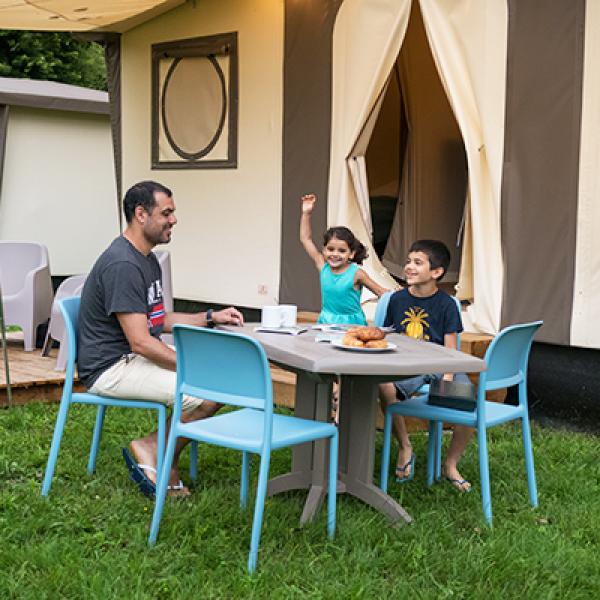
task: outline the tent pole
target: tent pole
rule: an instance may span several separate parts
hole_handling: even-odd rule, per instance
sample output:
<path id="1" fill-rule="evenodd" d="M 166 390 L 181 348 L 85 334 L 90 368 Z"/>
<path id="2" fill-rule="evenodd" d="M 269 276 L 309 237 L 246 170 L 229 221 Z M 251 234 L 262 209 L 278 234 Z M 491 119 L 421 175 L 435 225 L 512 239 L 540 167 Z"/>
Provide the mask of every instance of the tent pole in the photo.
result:
<path id="1" fill-rule="evenodd" d="M 4 318 L 2 295 L 2 291 L 0 287 L 0 329 L 2 341 L 3 354 L 4 358 L 4 364 L 6 380 L 6 387 L 7 393 L 8 407 L 11 408 L 12 406 L 12 393 L 10 381 L 9 370 L 8 352 L 6 340 L 6 336 Z"/>

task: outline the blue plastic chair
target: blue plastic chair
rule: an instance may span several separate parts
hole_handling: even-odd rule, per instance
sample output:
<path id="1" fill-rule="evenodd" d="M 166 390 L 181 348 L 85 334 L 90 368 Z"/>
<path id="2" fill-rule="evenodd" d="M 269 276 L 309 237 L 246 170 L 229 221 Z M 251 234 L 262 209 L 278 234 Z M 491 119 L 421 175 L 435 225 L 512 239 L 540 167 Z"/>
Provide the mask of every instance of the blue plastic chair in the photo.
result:
<path id="1" fill-rule="evenodd" d="M 520 418 L 530 501 L 532 506 L 537 508 L 537 492 L 528 413 L 527 392 L 527 367 L 531 345 L 536 331 L 542 325 L 541 321 L 507 327 L 494 338 L 485 355 L 487 370 L 479 375 L 476 409 L 472 411 L 464 411 L 427 404 L 428 395 L 424 394 L 391 405 L 386 409 L 380 485 L 383 490 L 387 491 L 392 418 L 396 414 L 429 420 L 428 468 L 428 486 L 433 483 L 433 462 L 440 463 L 441 451 L 442 423 L 447 422 L 476 428 L 478 445 L 482 502 L 485 519 L 491 525 L 492 513 L 487 444 L 487 429 Z M 510 387 L 518 385 L 518 406 L 486 401 L 486 391 Z"/>
<path id="2" fill-rule="evenodd" d="M 240 501 L 242 508 L 247 507 L 250 454 L 260 454 L 260 465 L 248 562 L 248 571 L 253 572 L 256 567 L 272 450 L 327 438 L 330 439 L 328 502 L 328 533 L 330 538 L 334 537 L 336 518 L 336 493 L 338 442 L 337 428 L 333 424 L 297 418 L 273 413 L 272 383 L 267 358 L 261 345 L 251 338 L 235 333 L 179 325 L 174 327 L 175 344 L 177 351 L 177 392 L 163 470 L 158 488 L 148 544 L 154 544 L 157 537 L 167 489 L 167 482 L 177 438 L 182 437 L 242 451 L 242 467 Z M 241 408 L 235 411 L 188 423 L 180 422 L 183 394 L 190 395 Z"/>
<path id="3" fill-rule="evenodd" d="M 161 473 L 165 447 L 166 422 L 167 408 L 163 403 L 151 401 L 110 398 L 88 393 L 73 393 L 72 389 L 75 366 L 77 355 L 77 334 L 80 297 L 72 297 L 58 301 L 63 316 L 67 332 L 68 348 L 67 366 L 64 387 L 50 450 L 42 488 L 42 495 L 47 496 L 50 490 L 64 429 L 70 406 L 75 403 L 97 405 L 97 413 L 87 468 L 88 473 L 92 474 L 95 470 L 96 460 L 107 406 L 156 410 L 158 414 L 157 465 L 157 473 Z M 192 479 L 195 479 L 197 470 L 197 453 L 193 447 L 190 462 L 190 472 Z"/>
<path id="4" fill-rule="evenodd" d="M 438 481 L 441 477 L 441 444 L 443 428 L 443 423 L 430 421 L 429 439 L 429 443 L 433 445 L 432 451 L 435 463 L 435 477 Z M 381 296 L 378 302 L 374 319 L 374 325 L 378 327 L 384 326 L 386 314 L 390 299 L 394 292 L 390 291 Z M 429 391 L 429 385 L 425 384 L 417 391 L 421 394 L 427 395 Z M 459 313 L 461 312 L 461 305 L 459 299 L 452 295 L 452 298 L 457 306 Z M 428 485 L 432 485 L 434 475 L 428 470 Z M 457 350 L 461 349 L 461 336 L 459 332 L 457 336 Z M 385 478 L 387 487 L 387 470 L 384 476 L 382 468 L 381 481 Z M 388 438 L 384 438 L 384 443 Z"/>

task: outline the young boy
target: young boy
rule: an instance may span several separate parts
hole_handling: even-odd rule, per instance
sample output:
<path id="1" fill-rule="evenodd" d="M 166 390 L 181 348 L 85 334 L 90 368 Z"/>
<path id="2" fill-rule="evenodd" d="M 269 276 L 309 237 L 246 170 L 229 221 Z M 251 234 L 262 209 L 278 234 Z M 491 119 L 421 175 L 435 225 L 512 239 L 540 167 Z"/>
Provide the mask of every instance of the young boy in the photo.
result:
<path id="1" fill-rule="evenodd" d="M 450 252 L 443 242 L 432 240 L 418 240 L 410 247 L 405 267 L 405 276 L 407 287 L 393 294 L 390 299 L 386 315 L 385 326 L 393 325 L 398 333 L 457 349 L 457 334 L 463 330 L 459 311 L 454 300 L 437 286 L 450 264 Z M 474 430 L 465 426 L 455 426 L 452 439 L 443 468 L 445 477 L 460 491 L 469 491 L 471 486 L 458 471 L 457 465 Z M 468 381 L 466 374 L 446 374 L 433 376 L 420 376 L 392 383 L 380 384 L 380 397 L 383 409 L 394 402 L 408 398 L 433 377 L 442 377 L 447 380 Z M 400 446 L 396 470 L 396 480 L 403 483 L 414 478 L 415 457 L 403 417 L 396 414 L 393 418 L 393 429 Z"/>

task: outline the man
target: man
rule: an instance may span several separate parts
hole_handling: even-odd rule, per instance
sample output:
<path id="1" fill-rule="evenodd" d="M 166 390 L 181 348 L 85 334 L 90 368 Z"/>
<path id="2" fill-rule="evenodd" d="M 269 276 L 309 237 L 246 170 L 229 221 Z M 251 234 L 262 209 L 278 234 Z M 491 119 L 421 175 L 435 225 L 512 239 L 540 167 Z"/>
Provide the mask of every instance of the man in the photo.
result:
<path id="1" fill-rule="evenodd" d="M 82 293 L 79 318 L 78 361 L 78 375 L 90 392 L 106 396 L 159 401 L 169 405 L 174 401 L 176 382 L 176 352 L 160 340 L 160 333 L 169 332 L 175 323 L 212 327 L 216 324 L 243 325 L 243 316 L 235 308 L 191 314 L 164 312 L 160 266 L 152 250 L 157 244 L 168 243 L 177 220 L 171 190 L 158 183 L 144 180 L 130 188 L 125 195 L 123 205 L 127 225 L 125 230 L 98 259 L 88 277 Z M 133 441 L 123 453 L 143 492 L 149 494 L 154 492 L 157 475 L 157 432 Z M 221 405 L 199 399 L 185 397 L 182 420 L 189 422 L 214 415 Z M 179 454 L 188 440 L 179 439 L 169 481 L 171 495 L 189 495 L 189 491 L 180 481 L 178 471 Z"/>

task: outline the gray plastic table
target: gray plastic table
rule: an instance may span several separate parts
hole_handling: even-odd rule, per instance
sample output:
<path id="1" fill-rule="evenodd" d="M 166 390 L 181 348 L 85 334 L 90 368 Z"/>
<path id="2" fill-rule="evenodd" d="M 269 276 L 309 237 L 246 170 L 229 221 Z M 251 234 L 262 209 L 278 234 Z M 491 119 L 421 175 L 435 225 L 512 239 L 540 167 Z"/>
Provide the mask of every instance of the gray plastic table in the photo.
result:
<path id="1" fill-rule="evenodd" d="M 354 352 L 336 348 L 327 343 L 316 343 L 313 330 L 296 336 L 274 333 L 259 333 L 254 331 L 255 324 L 248 324 L 243 327 L 226 327 L 225 329 L 249 335 L 261 343 L 270 361 L 282 368 L 297 373 L 295 405 L 295 416 L 323 421 L 330 418 L 332 384 L 339 375 L 341 382 L 339 393 L 339 445 L 338 493 L 348 493 L 383 513 L 393 522 L 403 519 L 410 523 L 411 517 L 397 502 L 373 483 L 377 401 L 377 384 L 421 374 L 437 373 L 480 372 L 486 369 L 484 360 L 434 344 L 395 334 L 388 335 L 386 339 L 397 346 L 397 350 L 379 353 Z M 309 493 L 301 518 L 301 524 L 311 520 L 319 509 L 327 490 L 327 443 L 322 441 L 293 447 L 291 472 L 269 480 L 268 495 L 296 489 L 308 489 Z"/>

